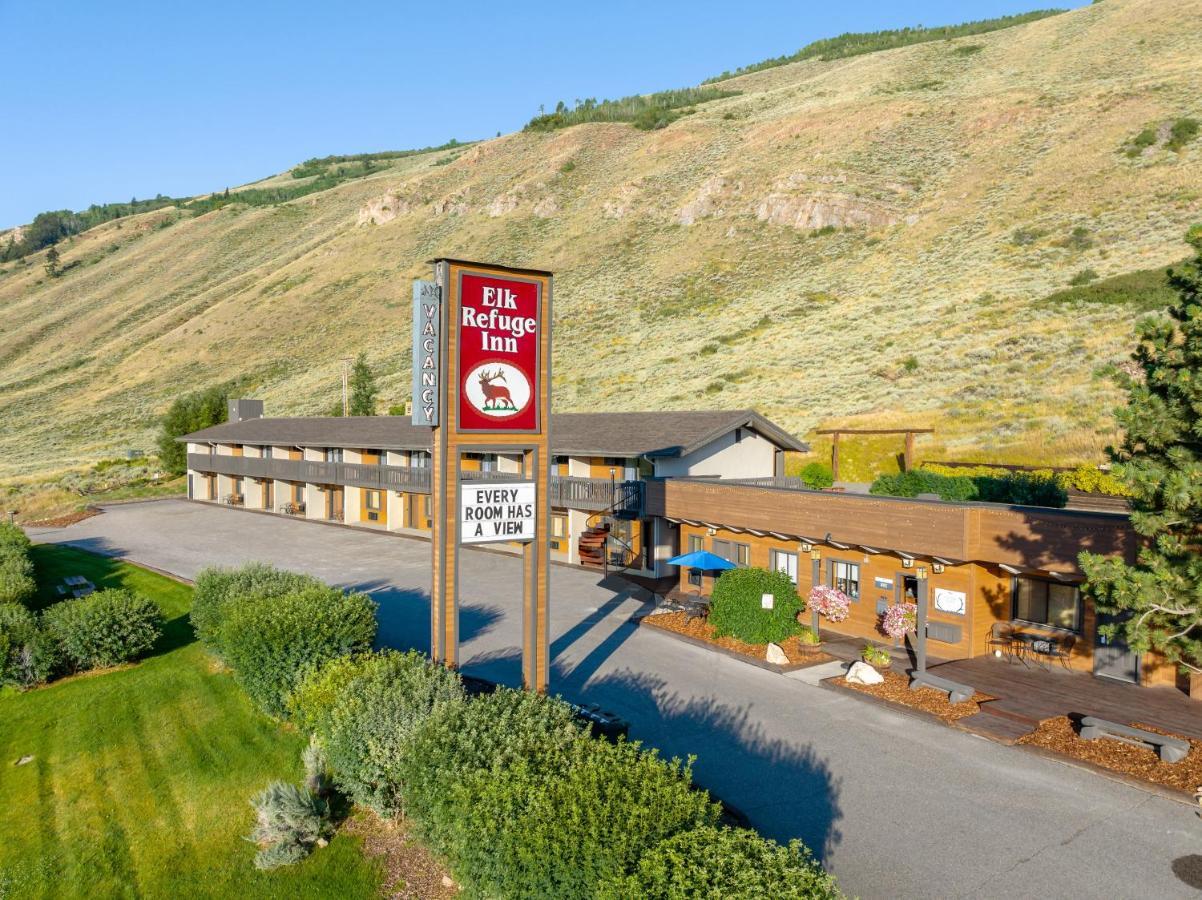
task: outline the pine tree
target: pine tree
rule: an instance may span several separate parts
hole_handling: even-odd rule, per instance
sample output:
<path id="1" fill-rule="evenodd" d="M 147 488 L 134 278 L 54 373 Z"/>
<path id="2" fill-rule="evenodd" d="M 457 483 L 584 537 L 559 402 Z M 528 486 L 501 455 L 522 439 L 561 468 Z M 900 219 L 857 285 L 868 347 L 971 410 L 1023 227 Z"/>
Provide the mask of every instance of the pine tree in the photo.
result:
<path id="1" fill-rule="evenodd" d="M 1169 310 L 1169 319 L 1149 319 L 1138 324 L 1139 343 L 1133 357 L 1140 374 L 1119 376 L 1128 394 L 1127 406 L 1115 412 L 1124 434 L 1121 444 L 1109 451 L 1116 471 L 1133 491 L 1131 522 L 1142 541 L 1134 566 L 1119 559 L 1082 553 L 1081 562 L 1087 577 L 1086 592 L 1094 597 L 1099 611 L 1119 616 L 1118 622 L 1098 629 L 1105 635 L 1120 637 L 1137 653 L 1155 649 L 1186 671 L 1202 674 L 1202 225 L 1192 227 L 1186 239 L 1197 255 L 1169 275 L 1169 283 L 1178 293 L 1181 301 Z"/>
<path id="2" fill-rule="evenodd" d="M 365 353 L 361 352 L 356 359 L 351 371 L 350 380 L 349 414 L 353 416 L 374 416 L 379 392 L 374 374 L 367 363 Z"/>
<path id="3" fill-rule="evenodd" d="M 52 277 L 58 277 L 59 271 L 60 255 L 56 246 L 51 245 L 47 252 L 45 264 L 45 269 L 48 275 Z"/>

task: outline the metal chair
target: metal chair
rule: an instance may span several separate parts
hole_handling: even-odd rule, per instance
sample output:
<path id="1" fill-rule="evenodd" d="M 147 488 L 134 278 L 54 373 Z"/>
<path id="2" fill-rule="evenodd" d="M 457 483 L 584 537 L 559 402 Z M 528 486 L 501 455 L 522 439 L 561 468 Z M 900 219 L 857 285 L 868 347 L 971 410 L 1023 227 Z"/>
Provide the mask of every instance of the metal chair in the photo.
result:
<path id="1" fill-rule="evenodd" d="M 995 622 L 991 626 L 989 635 L 986 642 L 988 648 L 1001 651 L 1008 663 L 1013 661 L 1016 655 L 1016 649 L 1014 636 L 1015 626 L 1009 622 Z"/>

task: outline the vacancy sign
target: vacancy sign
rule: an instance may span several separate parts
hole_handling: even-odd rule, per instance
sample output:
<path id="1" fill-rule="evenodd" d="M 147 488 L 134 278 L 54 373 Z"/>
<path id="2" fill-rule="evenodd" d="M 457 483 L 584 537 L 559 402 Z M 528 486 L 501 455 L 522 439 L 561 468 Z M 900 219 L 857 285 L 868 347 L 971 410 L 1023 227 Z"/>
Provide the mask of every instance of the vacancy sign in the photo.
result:
<path id="1" fill-rule="evenodd" d="M 542 283 L 532 279 L 465 272 L 460 275 L 458 298 L 458 428 L 464 432 L 540 432 L 539 407 Z"/>
<path id="2" fill-rule="evenodd" d="M 498 483 L 498 481 L 478 484 L 468 483 L 461 484 L 460 538 L 462 543 L 481 543 L 507 541 L 533 541 L 535 537 L 536 488 L 534 482 Z"/>
<path id="3" fill-rule="evenodd" d="M 411 420 L 415 426 L 438 426 L 441 401 L 440 368 L 441 340 L 441 306 L 438 284 L 418 280 L 414 285 L 413 309 L 412 399 Z"/>

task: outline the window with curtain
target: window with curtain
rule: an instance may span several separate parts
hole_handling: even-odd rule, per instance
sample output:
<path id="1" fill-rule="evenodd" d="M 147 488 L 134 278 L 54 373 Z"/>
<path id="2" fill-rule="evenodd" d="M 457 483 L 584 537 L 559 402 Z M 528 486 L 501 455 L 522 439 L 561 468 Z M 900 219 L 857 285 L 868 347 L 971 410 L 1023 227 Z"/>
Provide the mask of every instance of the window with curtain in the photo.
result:
<path id="1" fill-rule="evenodd" d="M 428 451 L 412 451 L 410 458 L 410 466 L 417 468 L 430 468 L 431 460 L 431 453 Z"/>
<path id="2" fill-rule="evenodd" d="M 703 550 L 703 538 L 699 535 L 688 535 L 688 553 L 697 552 Z M 688 582 L 691 586 L 700 587 L 702 584 L 703 572 L 699 569 L 690 569 L 688 573 Z"/>
<path id="3" fill-rule="evenodd" d="M 854 601 L 860 598 L 860 566 L 856 564 L 837 560 L 832 560 L 830 564 L 830 578 L 831 586 L 841 591 Z"/>
<path id="4" fill-rule="evenodd" d="M 1080 631 L 1080 611 L 1079 592 L 1077 586 L 1023 576 L 1014 579 L 1014 618 L 1037 624 L 1075 631 Z"/>

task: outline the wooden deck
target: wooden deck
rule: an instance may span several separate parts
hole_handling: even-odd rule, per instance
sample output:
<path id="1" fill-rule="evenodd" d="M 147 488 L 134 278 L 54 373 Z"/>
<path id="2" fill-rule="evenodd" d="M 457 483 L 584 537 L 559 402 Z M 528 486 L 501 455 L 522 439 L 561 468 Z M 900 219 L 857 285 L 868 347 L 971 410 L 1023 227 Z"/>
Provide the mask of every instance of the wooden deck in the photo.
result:
<path id="1" fill-rule="evenodd" d="M 930 667 L 940 675 L 971 686 L 997 699 L 982 705 L 982 711 L 1033 728 L 1040 720 L 1065 715 L 1093 715 L 1123 724 L 1139 722 L 1202 741 L 1202 703 L 1172 688 L 1138 686 L 1055 668 L 1049 671 L 990 657 L 946 661 Z"/>

